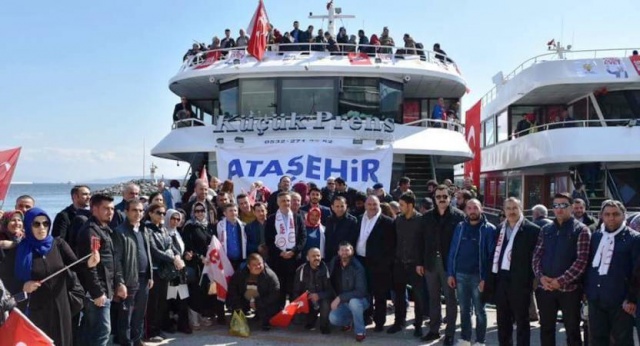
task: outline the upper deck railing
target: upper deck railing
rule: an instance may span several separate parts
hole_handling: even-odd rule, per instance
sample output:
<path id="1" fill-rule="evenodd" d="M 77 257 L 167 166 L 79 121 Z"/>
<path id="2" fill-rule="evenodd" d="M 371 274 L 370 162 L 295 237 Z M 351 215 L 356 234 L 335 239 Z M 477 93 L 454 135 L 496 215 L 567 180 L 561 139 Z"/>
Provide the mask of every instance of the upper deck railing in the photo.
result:
<path id="1" fill-rule="evenodd" d="M 640 120 L 631 118 L 626 119 L 606 119 L 602 120 L 598 119 L 590 120 L 575 120 L 549 123 L 538 125 L 528 129 L 513 133 L 510 137 L 512 139 L 539 132 L 564 128 L 593 127 L 616 127 L 623 126 L 632 127 L 640 124 Z"/>
<path id="2" fill-rule="evenodd" d="M 334 44 L 324 43 L 281 43 L 267 45 L 267 52 L 271 52 L 283 55 L 287 53 L 298 53 L 302 55 L 309 55 L 312 53 L 325 53 L 334 56 L 346 56 L 350 53 L 365 53 L 370 57 L 375 58 L 385 54 L 396 59 L 406 59 L 413 56 L 418 57 L 422 61 L 443 65 L 453 66 L 458 73 L 461 74 L 457 65 L 451 58 L 444 54 L 422 49 L 407 47 L 386 46 L 376 45 L 365 45 L 349 43 L 339 43 Z M 193 68 L 203 63 L 212 58 L 216 61 L 224 61 L 229 59 L 229 52 L 241 50 L 246 53 L 246 47 L 234 47 L 232 48 L 222 48 L 198 52 L 199 53 L 187 57 L 180 68 L 179 72 Z"/>
<path id="3" fill-rule="evenodd" d="M 563 60 L 586 59 L 597 58 L 620 57 L 627 57 L 631 55 L 634 50 L 638 48 L 617 48 L 615 49 L 574 50 L 553 50 L 547 53 L 539 55 L 524 61 L 508 74 L 503 77 L 503 84 L 512 79 L 526 69 L 540 62 L 552 60 Z M 497 85 L 496 85 L 486 93 L 482 98 L 482 106 L 483 106 L 494 100 L 497 95 Z"/>

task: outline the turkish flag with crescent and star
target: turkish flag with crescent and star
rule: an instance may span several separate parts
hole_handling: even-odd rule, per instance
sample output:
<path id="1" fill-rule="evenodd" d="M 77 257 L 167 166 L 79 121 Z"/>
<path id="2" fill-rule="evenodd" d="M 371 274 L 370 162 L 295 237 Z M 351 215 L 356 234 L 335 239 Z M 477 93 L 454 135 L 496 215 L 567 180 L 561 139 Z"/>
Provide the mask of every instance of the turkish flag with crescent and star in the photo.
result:
<path id="1" fill-rule="evenodd" d="M 20 154 L 21 148 L 17 148 L 4 151 L 0 151 L 0 201 L 4 201 L 9 188 L 16 165 Z"/>
<path id="2" fill-rule="evenodd" d="M 263 1 L 260 0 L 257 8 L 252 18 L 247 31 L 250 35 L 250 37 L 247 48 L 247 52 L 261 62 L 267 47 L 267 38 L 269 34 L 269 21 Z"/>
<path id="3" fill-rule="evenodd" d="M 204 266 L 203 275 L 206 274 L 211 282 L 216 284 L 217 299 L 223 302 L 226 300 L 228 288 L 228 283 L 233 275 L 234 274 L 234 270 L 230 262 L 220 241 L 214 235 L 208 248 L 206 265 Z"/>
<path id="4" fill-rule="evenodd" d="M 480 142 L 481 138 L 480 134 L 481 128 L 481 101 L 479 101 L 472 107 L 465 112 L 465 135 L 469 146 L 474 156 L 473 160 L 464 163 L 464 176 L 471 178 L 475 186 L 480 186 L 481 154 L 481 144 Z"/>
<path id="5" fill-rule="evenodd" d="M 274 316 L 270 319 L 270 323 L 272 326 L 281 327 L 285 328 L 289 326 L 291 322 L 294 315 L 298 313 L 309 313 L 308 292 L 305 292 L 292 302 L 286 306 L 283 310 Z"/>
<path id="6" fill-rule="evenodd" d="M 0 328 L 0 346 L 14 346 L 18 345 L 39 346 L 45 346 L 54 345 L 53 340 L 37 327 L 18 309 L 14 308 L 6 321 Z"/>

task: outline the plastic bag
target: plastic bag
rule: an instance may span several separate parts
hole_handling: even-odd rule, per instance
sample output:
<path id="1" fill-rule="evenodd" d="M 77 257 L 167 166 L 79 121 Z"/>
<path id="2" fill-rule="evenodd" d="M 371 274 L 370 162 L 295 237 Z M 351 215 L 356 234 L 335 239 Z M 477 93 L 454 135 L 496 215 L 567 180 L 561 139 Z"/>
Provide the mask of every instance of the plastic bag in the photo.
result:
<path id="1" fill-rule="evenodd" d="M 233 336 L 246 337 L 250 337 L 250 331 L 247 320 L 242 310 L 235 310 L 232 317 L 230 324 L 230 329 L 229 333 Z"/>

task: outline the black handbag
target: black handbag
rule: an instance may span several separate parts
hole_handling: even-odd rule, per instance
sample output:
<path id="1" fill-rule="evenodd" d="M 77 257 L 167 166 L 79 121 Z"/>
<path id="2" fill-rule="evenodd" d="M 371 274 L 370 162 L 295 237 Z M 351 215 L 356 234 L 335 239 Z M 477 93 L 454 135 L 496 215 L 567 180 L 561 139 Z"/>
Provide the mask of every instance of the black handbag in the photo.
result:
<path id="1" fill-rule="evenodd" d="M 158 272 L 158 276 L 162 279 L 167 281 L 171 281 L 179 276 L 179 271 L 174 267 L 176 266 L 172 263 L 163 263 L 159 265 Z"/>
<path id="2" fill-rule="evenodd" d="M 71 314 L 71 316 L 75 316 L 81 312 L 84 306 L 84 302 L 85 292 L 77 276 L 73 271 L 67 270 L 67 282 L 68 296 Z"/>

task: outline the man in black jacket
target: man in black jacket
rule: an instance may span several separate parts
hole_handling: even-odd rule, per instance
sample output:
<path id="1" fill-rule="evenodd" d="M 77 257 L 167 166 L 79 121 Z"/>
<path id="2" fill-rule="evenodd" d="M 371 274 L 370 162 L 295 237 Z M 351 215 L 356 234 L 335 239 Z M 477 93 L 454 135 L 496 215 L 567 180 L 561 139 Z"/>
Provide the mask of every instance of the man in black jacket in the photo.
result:
<path id="1" fill-rule="evenodd" d="M 326 264 L 322 260 L 320 249 L 316 248 L 310 248 L 307 254 L 307 262 L 299 267 L 296 272 L 294 284 L 294 296 L 298 296 L 308 291 L 310 309 L 307 317 L 305 329 L 313 329 L 320 313 L 320 330 L 322 334 L 329 334 L 329 320 L 330 304 L 334 295 L 332 287 L 329 278 L 329 270 Z"/>
<path id="2" fill-rule="evenodd" d="M 342 327 L 344 331 L 353 328 L 356 334 L 356 341 L 360 342 L 365 339 L 366 327 L 363 316 L 363 312 L 369 307 L 369 303 L 367 295 L 367 283 L 365 270 L 359 261 L 354 258 L 354 248 L 350 243 L 346 242 L 339 243 L 339 250 L 338 255 L 333 258 L 329 264 L 330 276 L 331 283 L 336 295 L 334 299 L 331 303 L 331 311 L 329 315 L 330 324 Z"/>
<path id="3" fill-rule="evenodd" d="M 275 213 L 278 209 L 278 195 L 283 192 L 289 193 L 291 190 L 291 178 L 288 176 L 282 176 L 279 181 L 278 186 L 278 190 L 270 195 L 268 200 L 267 207 L 267 211 L 269 216 Z"/>
<path id="4" fill-rule="evenodd" d="M 71 190 L 72 204 L 67 207 L 56 215 L 52 228 L 52 236 L 62 238 L 68 243 L 75 243 L 75 238 L 71 242 L 71 228 L 72 222 L 76 215 L 79 214 L 87 216 L 90 216 L 90 212 L 86 209 L 89 205 L 91 194 L 89 187 L 85 185 L 76 185 Z"/>
<path id="5" fill-rule="evenodd" d="M 396 240 L 396 245 L 395 260 L 393 266 L 393 290 L 396 296 L 395 303 L 395 324 L 386 331 L 391 334 L 401 331 L 406 322 L 406 294 L 407 284 L 411 284 L 415 304 L 414 337 L 422 337 L 423 305 L 423 296 L 424 278 L 418 275 L 415 268 L 421 261 L 421 256 L 418 252 L 418 245 L 422 238 L 422 233 L 424 230 L 422 222 L 422 215 L 415 210 L 415 196 L 410 192 L 401 194 L 399 202 L 402 213 L 395 220 Z"/>
<path id="6" fill-rule="evenodd" d="M 341 242 L 346 241 L 352 244 L 356 244 L 359 235 L 358 220 L 353 216 L 347 212 L 347 203 L 345 197 L 339 196 L 333 200 L 332 207 L 333 214 L 328 218 L 325 227 L 325 256 L 330 259 L 338 253 L 339 245 Z"/>
<path id="7" fill-rule="evenodd" d="M 504 206 L 506 220 L 501 226 L 496 244 L 491 271 L 486 284 L 486 292 L 493 295 L 497 308 L 498 338 L 501 345 L 513 345 L 513 323 L 517 324 L 517 345 L 528 345 L 530 341 L 530 329 L 529 310 L 533 289 L 534 276 L 531 265 L 533 255 L 539 234 L 540 228 L 524 218 L 522 204 L 517 198 L 511 197 L 506 200 Z"/>
<path id="8" fill-rule="evenodd" d="M 451 201 L 448 186 L 439 184 L 434 191 L 434 198 L 437 206 L 423 216 L 423 223 L 424 227 L 423 238 L 419 243 L 419 253 L 424 254 L 423 262 L 415 268 L 419 275 L 426 275 L 429 296 L 430 316 L 430 332 L 421 340 L 426 341 L 432 341 L 440 338 L 439 328 L 442 320 L 440 296 L 440 290 L 444 291 L 447 318 L 444 345 L 453 345 L 457 312 L 457 304 L 454 290 L 447 283 L 447 276 L 446 269 L 449 250 L 455 228 L 460 222 L 464 221 L 465 214 L 460 210 L 449 205 Z"/>
<path id="9" fill-rule="evenodd" d="M 97 194 L 92 196 L 90 201 L 92 216 L 82 227 L 78 233 L 77 245 L 78 249 L 78 257 L 84 257 L 92 252 L 92 239 L 98 239 L 100 243 L 99 251 L 101 260 L 99 264 L 93 268 L 83 267 L 81 274 L 82 283 L 90 298 L 85 301 L 84 321 L 86 342 L 87 345 L 103 346 L 108 344 L 111 331 L 110 310 L 111 302 L 115 295 L 125 300 L 127 296 L 127 289 L 124 282 L 120 265 L 117 259 L 113 243 L 114 233 L 108 226 L 114 214 L 113 198 L 103 194 Z"/>
<path id="10" fill-rule="evenodd" d="M 280 284 L 276 275 L 270 268 L 266 266 L 261 256 L 257 253 L 253 253 L 248 256 L 247 266 L 239 271 L 235 272 L 231 280 L 229 285 L 227 301 L 232 310 L 242 310 L 249 307 L 255 309 L 257 315 L 260 320 L 262 329 L 266 331 L 270 329 L 269 320 L 280 310 L 278 303 L 280 292 Z"/>
<path id="11" fill-rule="evenodd" d="M 346 181 L 343 178 L 339 177 L 335 179 L 335 191 L 334 196 L 342 196 L 346 198 L 348 208 L 355 208 L 356 195 L 358 191 L 346 185 Z"/>
<path id="12" fill-rule="evenodd" d="M 280 296 L 279 305 L 280 309 L 284 308 L 287 294 L 291 300 L 296 298 L 293 294 L 293 284 L 297 261 L 297 257 L 304 247 L 306 242 L 306 231 L 304 221 L 300 215 L 291 211 L 291 197 L 289 192 L 280 192 L 277 197 L 279 209 L 274 214 L 269 216 L 265 225 L 265 241 L 269 250 L 269 257 L 270 265 L 278 277 L 280 284 Z"/>
<path id="13" fill-rule="evenodd" d="M 381 214 L 380 201 L 376 196 L 369 196 L 365 204 L 366 212 L 358 222 L 358 227 L 360 231 L 357 242 L 356 251 L 357 258 L 364 266 L 367 273 L 370 301 L 372 297 L 375 305 L 370 304 L 372 308 L 368 309 L 365 315 L 365 319 L 368 323 L 372 315 L 376 325 L 374 330 L 378 332 L 382 331 L 386 320 L 386 303 L 387 295 L 391 288 L 392 267 L 396 249 L 396 237 L 393 219 Z"/>
<path id="14" fill-rule="evenodd" d="M 577 221 L 581 222 L 593 230 L 595 227 L 594 225 L 598 223 L 596 219 L 586 213 L 586 208 L 587 206 L 584 200 L 579 198 L 575 198 L 573 202 L 573 216 Z"/>
<path id="15" fill-rule="evenodd" d="M 128 203 L 126 211 L 126 220 L 116 230 L 114 237 L 114 246 L 122 271 L 123 279 L 128 291 L 128 295 L 118 312 L 118 338 L 120 345 L 140 345 L 144 336 L 144 319 L 149 292 L 149 290 L 153 285 L 153 271 L 149 233 L 141 222 L 144 211 L 143 203 L 137 199 Z"/>

